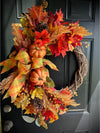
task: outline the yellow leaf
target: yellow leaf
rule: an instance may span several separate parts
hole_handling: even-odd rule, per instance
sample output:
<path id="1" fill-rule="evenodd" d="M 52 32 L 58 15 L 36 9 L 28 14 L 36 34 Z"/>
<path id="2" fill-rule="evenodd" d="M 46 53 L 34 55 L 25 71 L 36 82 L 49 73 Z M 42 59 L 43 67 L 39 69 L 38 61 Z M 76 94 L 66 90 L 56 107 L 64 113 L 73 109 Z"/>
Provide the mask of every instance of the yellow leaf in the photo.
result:
<path id="1" fill-rule="evenodd" d="M 32 93 L 31 98 L 34 99 L 36 95 L 36 88 Z"/>
<path id="2" fill-rule="evenodd" d="M 63 109 L 65 110 L 60 110 L 59 115 L 62 115 L 68 111 L 68 108 Z"/>
<path id="3" fill-rule="evenodd" d="M 49 123 L 53 123 L 54 121 L 59 119 L 58 115 L 54 115 L 52 119 L 51 117 Z"/>
<path id="4" fill-rule="evenodd" d="M 44 98 L 43 97 L 43 94 L 44 92 L 42 88 L 37 88 L 37 90 L 36 97 L 40 99 Z"/>
<path id="5" fill-rule="evenodd" d="M 46 122 L 45 123 L 44 118 L 41 113 L 39 113 L 38 122 L 38 123 L 44 127 L 46 129 L 48 129 Z"/>
<path id="6" fill-rule="evenodd" d="M 36 97 L 40 99 L 44 98 L 43 97 L 44 90 L 41 88 L 39 87 L 34 90 L 33 91 L 31 97 L 33 99 Z"/>
<path id="7" fill-rule="evenodd" d="M 3 100 L 9 97 L 9 95 L 8 91 L 7 91 L 3 98 Z"/>

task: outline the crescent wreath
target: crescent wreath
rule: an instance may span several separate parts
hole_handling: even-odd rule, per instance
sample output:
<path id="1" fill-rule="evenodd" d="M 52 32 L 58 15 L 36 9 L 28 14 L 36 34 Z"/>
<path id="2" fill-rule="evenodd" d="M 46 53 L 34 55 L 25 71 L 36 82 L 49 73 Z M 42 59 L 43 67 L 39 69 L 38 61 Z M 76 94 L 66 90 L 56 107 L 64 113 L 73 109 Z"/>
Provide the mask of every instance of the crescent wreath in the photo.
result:
<path id="1" fill-rule="evenodd" d="M 10 70 L 10 74 L 0 82 L 0 92 L 4 95 L 3 99 L 11 97 L 11 101 L 17 108 L 21 108 L 24 114 L 30 114 L 34 116 L 34 120 L 40 125 L 47 129 L 47 122 L 51 123 L 58 119 L 60 115 L 64 114 L 68 110 L 68 106 L 78 106 L 78 105 L 73 98 L 76 91 L 83 82 L 83 80 L 87 73 L 88 69 L 88 63 L 86 58 L 82 49 L 82 43 L 81 41 L 84 36 L 92 35 L 85 28 L 79 25 L 79 22 L 72 23 L 64 22 L 63 19 L 63 14 L 61 9 L 54 14 L 51 12 L 48 13 L 45 9 L 47 5 L 43 4 L 39 6 L 32 5 L 32 8 L 28 8 L 28 13 L 25 13 L 21 16 L 20 23 L 12 23 L 12 33 L 14 36 L 14 49 L 6 60 L 0 63 L 2 67 L 1 75 L 2 74 Z M 72 84 L 60 90 L 54 89 L 55 85 L 53 81 L 50 77 L 49 71 L 46 66 L 47 65 L 52 69 L 58 71 L 56 65 L 45 57 L 51 55 L 55 57 L 61 55 L 64 57 L 68 51 L 74 52 L 76 56 L 78 63 L 78 69 L 75 74 L 75 78 Z"/>

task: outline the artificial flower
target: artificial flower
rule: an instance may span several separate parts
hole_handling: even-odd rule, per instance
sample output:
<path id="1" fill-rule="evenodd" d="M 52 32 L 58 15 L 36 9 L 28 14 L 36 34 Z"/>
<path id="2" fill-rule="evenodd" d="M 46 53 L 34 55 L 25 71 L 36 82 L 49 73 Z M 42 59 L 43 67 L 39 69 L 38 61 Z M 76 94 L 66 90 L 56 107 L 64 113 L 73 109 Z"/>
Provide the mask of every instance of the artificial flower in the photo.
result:
<path id="1" fill-rule="evenodd" d="M 41 39 L 37 39 L 37 41 L 36 39 L 33 45 L 37 45 L 39 47 L 43 46 L 41 45 L 43 44 Z"/>
<path id="2" fill-rule="evenodd" d="M 46 29 L 45 29 L 41 32 L 35 31 L 35 39 L 37 40 L 41 40 L 42 41 L 42 45 L 44 45 L 48 43 L 49 43 L 49 35 Z"/>

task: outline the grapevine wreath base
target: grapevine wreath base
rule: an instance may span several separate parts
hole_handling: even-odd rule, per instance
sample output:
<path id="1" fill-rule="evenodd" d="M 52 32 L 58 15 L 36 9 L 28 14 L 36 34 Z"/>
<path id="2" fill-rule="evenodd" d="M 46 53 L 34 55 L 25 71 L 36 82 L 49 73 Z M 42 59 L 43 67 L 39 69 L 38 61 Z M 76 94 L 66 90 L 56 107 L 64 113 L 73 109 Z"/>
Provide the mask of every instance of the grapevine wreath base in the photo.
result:
<path id="1" fill-rule="evenodd" d="M 63 21 L 63 15 L 61 9 L 53 15 L 52 12 L 48 13 L 44 10 L 43 6 L 38 6 L 32 5 L 32 9 L 28 9 L 29 13 L 25 13 L 21 18 L 21 24 L 12 24 L 12 28 L 13 30 L 12 34 L 14 35 L 14 44 L 15 50 L 10 54 L 8 59 L 0 63 L 1 66 L 3 66 L 1 74 L 6 72 L 10 70 L 10 75 L 6 78 L 3 79 L 0 83 L 0 89 L 2 94 L 4 94 L 3 100 L 4 99 L 10 96 L 11 97 L 11 101 L 17 108 L 21 108 L 25 114 L 31 114 L 39 125 L 41 125 L 47 129 L 47 121 L 51 123 L 58 119 L 59 115 L 66 113 L 69 105 L 74 106 L 78 105 L 73 98 L 74 94 L 79 86 L 83 83 L 83 80 L 87 73 L 88 67 L 88 63 L 83 51 L 81 47 L 82 45 L 81 41 L 83 37 L 91 34 L 84 27 L 80 26 L 78 22 L 69 24 L 69 23 Z M 71 86 L 58 90 L 54 89 L 55 85 L 53 81 L 50 77 L 49 71 L 46 67 L 47 64 L 51 69 L 58 71 L 57 66 L 49 60 L 44 58 L 50 55 L 55 57 L 60 55 L 60 53 L 64 57 L 69 50 L 75 53 L 78 64 L 78 69 L 75 74 L 75 79 Z"/>
<path id="2" fill-rule="evenodd" d="M 78 89 L 77 88 L 81 87 L 80 86 L 83 82 L 83 80 L 87 73 L 88 69 L 88 62 L 81 47 L 77 46 L 76 48 L 75 46 L 74 52 L 76 56 L 76 58 L 78 62 L 78 67 L 79 67 L 75 74 L 75 79 L 71 86 L 68 87 L 70 91 L 71 90 L 73 92 L 74 92 Z"/>

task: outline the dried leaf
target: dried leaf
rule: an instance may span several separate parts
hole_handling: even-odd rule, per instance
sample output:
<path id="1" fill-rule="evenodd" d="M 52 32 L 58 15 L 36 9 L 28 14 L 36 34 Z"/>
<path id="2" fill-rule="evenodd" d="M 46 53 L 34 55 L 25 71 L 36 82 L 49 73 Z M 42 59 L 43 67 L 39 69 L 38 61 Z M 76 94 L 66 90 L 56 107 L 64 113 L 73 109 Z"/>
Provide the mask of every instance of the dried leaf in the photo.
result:
<path id="1" fill-rule="evenodd" d="M 37 113 L 37 111 L 35 107 L 31 104 L 29 104 L 25 109 L 25 111 L 26 109 L 25 114 L 31 114 L 32 116 L 32 114 L 36 115 Z"/>
<path id="2" fill-rule="evenodd" d="M 6 90 L 9 88 L 14 79 L 17 75 L 17 71 L 15 72 L 13 72 L 9 77 L 5 78 L 0 82 L 0 87 L 1 93 L 2 95 L 5 91 Z"/>
<path id="3" fill-rule="evenodd" d="M 45 123 L 44 118 L 41 113 L 39 113 L 38 122 L 38 123 L 44 127 L 46 129 L 48 129 L 46 122 Z"/>
<path id="4" fill-rule="evenodd" d="M 65 110 L 60 110 L 59 115 L 61 115 L 65 114 L 68 110 L 68 108 L 63 109 Z"/>
<path id="5" fill-rule="evenodd" d="M 21 47 L 21 43 L 23 39 L 22 35 L 19 29 L 19 27 L 22 27 L 22 25 L 18 23 L 14 23 L 16 24 L 12 23 L 12 27 L 13 31 L 12 33 L 15 37 L 14 36 L 15 45 L 14 43 L 15 47 L 19 47 L 20 48 Z"/>
<path id="6" fill-rule="evenodd" d="M 71 92 L 69 93 L 64 93 L 64 94 L 59 91 L 60 90 L 55 90 L 55 91 L 49 88 L 47 88 L 47 92 L 52 95 L 56 98 L 60 99 L 62 103 L 63 104 L 67 106 L 69 105 L 76 106 L 80 105 L 81 104 L 77 104 L 74 99 L 72 99 L 73 96 Z"/>
<path id="7" fill-rule="evenodd" d="M 83 27 L 81 26 L 79 27 L 74 28 L 73 33 L 76 34 L 77 34 L 83 37 L 84 36 L 88 36 L 93 34 L 87 31 L 89 30 L 87 30 Z"/>
<path id="8" fill-rule="evenodd" d="M 70 33 L 71 32 L 68 26 L 61 26 L 55 30 L 51 35 L 50 37 L 50 41 L 54 41 L 60 37 L 58 36 L 60 36 L 64 33 Z"/>
<path id="9" fill-rule="evenodd" d="M 41 6 L 37 6 L 33 5 L 32 8 L 33 9 L 28 9 L 29 13 L 34 20 L 36 20 L 37 19 L 40 23 L 42 21 L 47 22 L 47 12 L 45 11 L 43 11 L 43 7 Z"/>
<path id="10" fill-rule="evenodd" d="M 18 40 L 22 40 L 22 36 L 19 30 L 20 29 L 18 28 L 23 26 L 19 23 L 12 23 L 12 27 L 13 31 L 12 33 Z"/>
<path id="11" fill-rule="evenodd" d="M 19 24 L 12 24 L 12 28 L 13 30 L 12 34 L 15 36 L 13 40 L 14 40 L 14 45 L 16 49 L 20 50 L 20 48 L 28 48 L 28 47 L 31 43 L 30 37 L 29 39 L 26 35 L 28 34 L 25 35 L 23 30 L 22 30 L 18 28 L 23 26 L 21 24 L 17 25 Z M 26 21 L 26 23 L 27 23 L 27 22 Z"/>
<path id="12" fill-rule="evenodd" d="M 55 117 L 57 115 L 57 111 L 55 107 L 48 99 L 47 95 L 45 93 L 43 96 L 43 102 L 44 108 L 49 110 L 54 113 Z"/>
<path id="13" fill-rule="evenodd" d="M 28 105 L 29 103 L 30 105 L 30 101 L 29 94 L 23 93 L 23 89 L 22 88 L 22 92 L 18 94 L 18 97 L 16 99 L 14 103 L 14 106 L 15 104 L 17 108 L 22 108 L 23 111 Z"/>
<path id="14" fill-rule="evenodd" d="M 92 35 L 92 33 L 90 32 L 87 31 L 89 30 L 85 30 L 87 29 L 81 26 L 80 27 L 77 21 L 76 23 L 72 24 L 74 23 L 70 24 L 70 30 L 74 31 L 73 32 L 73 34 L 75 34 L 79 35 L 83 37 L 85 36 Z"/>
<path id="15" fill-rule="evenodd" d="M 25 13 L 26 16 L 29 21 L 29 22 L 31 26 L 31 28 L 34 28 L 35 24 L 34 26 L 31 18 L 31 16 L 28 16 L 30 15 Z"/>

